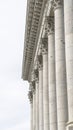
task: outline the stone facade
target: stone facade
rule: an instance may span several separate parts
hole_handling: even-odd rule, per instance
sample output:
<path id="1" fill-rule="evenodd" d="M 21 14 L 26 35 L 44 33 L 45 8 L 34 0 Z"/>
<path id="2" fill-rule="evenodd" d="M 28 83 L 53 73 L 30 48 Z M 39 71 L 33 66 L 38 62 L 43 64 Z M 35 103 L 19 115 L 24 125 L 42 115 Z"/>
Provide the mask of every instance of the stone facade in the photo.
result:
<path id="1" fill-rule="evenodd" d="M 27 80 L 29 83 L 29 94 L 28 94 L 30 101 L 31 113 L 31 117 L 30 130 L 73 130 L 73 0 L 27 0 L 27 13 L 26 22 L 25 37 L 24 52 L 23 59 L 22 76 L 23 80 Z"/>

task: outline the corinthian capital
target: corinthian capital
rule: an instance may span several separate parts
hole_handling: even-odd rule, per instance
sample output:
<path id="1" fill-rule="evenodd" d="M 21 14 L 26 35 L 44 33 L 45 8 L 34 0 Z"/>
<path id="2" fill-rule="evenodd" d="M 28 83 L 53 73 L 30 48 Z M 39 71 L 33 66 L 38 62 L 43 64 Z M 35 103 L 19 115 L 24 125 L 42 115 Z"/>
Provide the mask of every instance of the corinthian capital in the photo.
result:
<path id="1" fill-rule="evenodd" d="M 42 58 L 42 54 L 38 55 L 38 61 L 39 69 L 42 69 L 43 65 L 42 61 L 43 59 Z"/>
<path id="2" fill-rule="evenodd" d="M 35 85 L 35 81 L 32 81 L 32 93 L 35 93 L 35 88 L 36 90 Z"/>
<path id="3" fill-rule="evenodd" d="M 48 38 L 42 38 L 42 54 L 46 54 L 48 51 Z"/>
<path id="4" fill-rule="evenodd" d="M 54 0 L 53 4 L 54 8 L 55 9 L 61 7 L 63 4 L 63 0 Z"/>
<path id="5" fill-rule="evenodd" d="M 31 74 L 31 85 L 32 83 L 35 79 L 34 69 Z"/>
<path id="6" fill-rule="evenodd" d="M 45 18 L 45 22 L 42 35 L 41 44 L 42 48 L 42 52 L 43 54 L 47 53 L 48 43 L 48 24 L 46 19 Z"/>
<path id="7" fill-rule="evenodd" d="M 39 78 L 38 73 L 38 68 L 36 68 L 35 70 L 34 68 L 35 80 L 37 83 Z"/>
<path id="8" fill-rule="evenodd" d="M 47 18 L 48 28 L 48 32 L 49 34 L 54 32 L 54 16 L 48 16 Z"/>
<path id="9" fill-rule="evenodd" d="M 30 101 L 31 104 L 33 101 L 33 95 L 32 91 L 29 91 L 28 96 L 28 97 Z"/>

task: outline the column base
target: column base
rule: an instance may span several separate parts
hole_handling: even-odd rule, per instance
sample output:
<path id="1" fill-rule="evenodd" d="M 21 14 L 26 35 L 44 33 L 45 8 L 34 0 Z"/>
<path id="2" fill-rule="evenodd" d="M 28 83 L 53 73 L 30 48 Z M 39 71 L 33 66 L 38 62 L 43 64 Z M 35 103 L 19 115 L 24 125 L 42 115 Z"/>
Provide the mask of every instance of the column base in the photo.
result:
<path id="1" fill-rule="evenodd" d="M 67 122 L 66 129 L 67 130 L 73 130 L 73 122 Z"/>

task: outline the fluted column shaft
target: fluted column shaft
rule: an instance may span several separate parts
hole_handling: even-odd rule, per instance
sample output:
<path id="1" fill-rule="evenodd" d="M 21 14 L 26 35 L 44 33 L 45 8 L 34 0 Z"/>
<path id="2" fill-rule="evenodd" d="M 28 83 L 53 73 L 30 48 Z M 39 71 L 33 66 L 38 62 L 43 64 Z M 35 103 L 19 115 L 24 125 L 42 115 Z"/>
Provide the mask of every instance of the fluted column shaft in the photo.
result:
<path id="1" fill-rule="evenodd" d="M 39 130 L 39 82 L 37 78 L 35 82 L 36 86 L 36 130 Z"/>
<path id="2" fill-rule="evenodd" d="M 32 88 L 30 83 L 30 90 L 28 94 L 28 97 L 30 101 L 30 130 L 33 130 L 33 93 L 31 88 Z"/>
<path id="3" fill-rule="evenodd" d="M 34 89 L 33 94 L 33 130 L 36 130 L 36 94 Z"/>
<path id="4" fill-rule="evenodd" d="M 66 63 L 67 77 L 67 86 L 68 100 L 68 112 L 69 116 L 68 114 L 69 118 L 68 121 L 70 124 L 71 122 L 73 127 L 73 1 L 73 0 L 67 1 L 69 0 L 64 0 L 64 16 L 65 20 L 64 18 L 65 24 L 64 22 L 65 26 L 65 40 L 66 54 Z"/>
<path id="5" fill-rule="evenodd" d="M 43 68 L 44 67 L 40 66 L 39 71 L 39 130 L 43 130 L 43 122 L 44 124 L 43 119 Z"/>
<path id="6" fill-rule="evenodd" d="M 57 108 L 58 124 L 58 130 L 65 130 L 66 123 L 68 119 L 67 103 L 67 91 L 66 76 L 66 70 L 65 55 L 65 47 L 64 32 L 64 18 L 63 5 L 62 0 L 57 0 L 57 3 L 55 3 L 54 13 L 55 17 L 55 50 L 56 66 L 56 85 L 57 101 Z"/>
<path id="7" fill-rule="evenodd" d="M 55 70 L 55 45 L 54 30 L 54 22 L 53 24 L 54 20 L 53 17 L 49 17 L 48 22 L 49 27 L 48 30 L 48 77 L 49 91 L 49 124 L 50 130 L 57 130 L 57 110 L 56 95 L 56 85 Z"/>
<path id="8" fill-rule="evenodd" d="M 31 115 L 31 122 L 30 120 L 31 124 L 30 122 L 31 128 L 31 130 L 33 130 L 33 102 L 30 103 Z"/>
<path id="9" fill-rule="evenodd" d="M 48 92 L 48 60 L 47 47 L 46 49 L 44 45 L 44 47 L 43 50 L 44 48 L 43 53 L 43 107 L 44 121 L 44 130 L 49 130 L 49 105 Z M 46 41 L 45 44 L 47 44 Z"/>

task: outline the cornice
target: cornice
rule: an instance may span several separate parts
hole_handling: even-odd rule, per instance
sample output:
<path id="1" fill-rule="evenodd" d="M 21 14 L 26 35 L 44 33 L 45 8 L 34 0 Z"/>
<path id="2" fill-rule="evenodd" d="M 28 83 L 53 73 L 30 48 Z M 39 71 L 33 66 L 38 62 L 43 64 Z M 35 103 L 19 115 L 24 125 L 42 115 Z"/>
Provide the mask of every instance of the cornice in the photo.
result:
<path id="1" fill-rule="evenodd" d="M 39 51 L 39 46 L 41 38 L 42 35 L 45 22 L 45 17 L 50 14 L 51 5 L 51 1 L 50 3 L 49 0 L 47 2 L 47 0 L 35 0 L 34 5 L 33 13 L 32 17 L 31 26 L 31 30 L 29 25 L 29 27 L 28 28 L 29 23 L 28 20 L 26 21 L 27 23 L 26 22 L 26 27 L 25 32 L 26 30 L 25 36 L 25 44 L 24 46 L 25 50 L 24 48 L 23 60 L 22 75 L 23 80 L 28 80 L 30 83 L 31 79 L 31 74 L 33 67 L 33 63 L 35 63 L 37 57 L 38 49 Z M 28 10 L 27 13 L 28 11 L 27 16 L 28 14 L 27 19 L 30 19 L 30 18 L 29 14 L 28 16 L 29 12 Z M 27 33 L 29 29 L 30 29 L 30 32 L 29 34 L 28 32 L 29 35 L 26 34 Z M 40 6 L 39 1 L 40 1 L 40 3 L 42 2 L 41 6 Z M 31 1 L 33 0 L 29 0 Z M 36 13 L 37 11 L 37 15 Z M 30 3 L 29 4 L 30 6 Z"/>
<path id="2" fill-rule="evenodd" d="M 24 42 L 24 46 L 23 55 L 22 70 L 22 78 L 26 80 L 28 79 L 26 78 L 25 74 L 26 76 L 25 72 L 25 68 L 26 70 L 25 66 L 27 66 L 28 62 L 27 64 L 27 52 L 26 54 L 28 46 L 27 44 L 29 40 L 30 31 L 32 20 L 33 14 L 34 10 L 33 12 L 34 8 L 35 0 L 27 0 L 27 5 L 26 18 L 25 32 Z M 27 71 L 26 69 L 27 72 L 26 73 L 28 73 L 28 69 Z"/>
<path id="3" fill-rule="evenodd" d="M 27 13 L 26 24 L 25 35 L 25 39 L 24 43 L 25 41 L 24 48 L 23 58 L 22 73 L 22 77 L 24 80 L 28 80 L 29 70 L 32 59 L 33 52 L 35 44 L 35 42 L 37 34 L 39 24 L 40 18 L 42 7 L 43 1 L 45 0 L 29 0 L 29 2 L 27 2 Z M 32 5 L 32 9 L 31 6 L 30 5 Z"/>
<path id="4" fill-rule="evenodd" d="M 41 38 L 43 33 L 45 22 L 46 16 L 49 16 L 51 12 L 50 13 L 52 6 L 52 1 L 50 0 L 48 0 L 46 3 L 45 7 L 42 13 L 43 13 L 41 19 L 40 18 L 41 23 L 40 21 L 40 26 L 37 33 L 36 43 L 34 48 L 32 60 L 29 73 L 28 81 L 31 81 L 31 73 L 33 69 L 33 67 L 36 62 L 38 53 L 39 53 L 40 44 L 41 42 Z"/>

